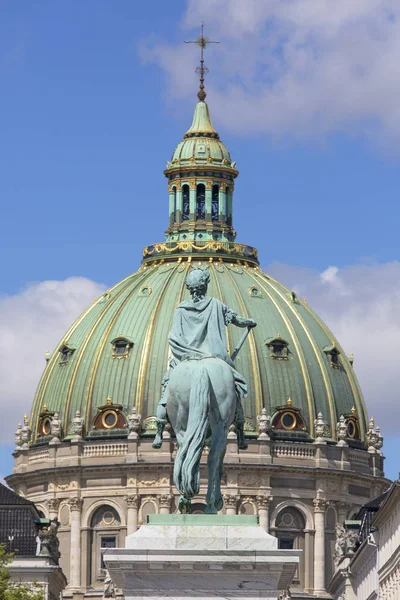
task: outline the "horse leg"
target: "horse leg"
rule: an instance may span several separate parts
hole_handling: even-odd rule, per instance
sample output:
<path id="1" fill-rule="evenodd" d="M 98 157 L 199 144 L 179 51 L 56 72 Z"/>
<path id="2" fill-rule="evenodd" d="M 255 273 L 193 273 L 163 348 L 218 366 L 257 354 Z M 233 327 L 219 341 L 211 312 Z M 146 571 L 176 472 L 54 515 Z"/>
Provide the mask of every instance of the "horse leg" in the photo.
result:
<path id="1" fill-rule="evenodd" d="M 222 510 L 223 506 L 223 500 L 221 490 L 221 482 L 223 474 L 224 468 L 223 462 L 224 460 L 226 444 L 224 448 L 220 458 L 219 471 L 216 478 L 215 485 L 215 500 L 214 505 L 218 511 Z"/>
<path id="2" fill-rule="evenodd" d="M 244 429 L 245 420 L 243 408 L 241 400 L 237 394 L 237 402 L 235 419 L 235 423 L 237 436 L 237 440 L 238 448 L 243 450 L 248 449 L 248 444 L 245 438 Z"/>
<path id="3" fill-rule="evenodd" d="M 226 432 L 224 427 L 217 427 L 212 431 L 212 436 L 210 452 L 208 458 L 208 489 L 206 499 L 206 505 L 205 514 L 217 514 L 218 512 L 216 505 L 215 507 L 217 489 L 219 489 L 219 497 L 221 496 L 220 489 L 220 468 L 221 458 L 226 442 Z"/>

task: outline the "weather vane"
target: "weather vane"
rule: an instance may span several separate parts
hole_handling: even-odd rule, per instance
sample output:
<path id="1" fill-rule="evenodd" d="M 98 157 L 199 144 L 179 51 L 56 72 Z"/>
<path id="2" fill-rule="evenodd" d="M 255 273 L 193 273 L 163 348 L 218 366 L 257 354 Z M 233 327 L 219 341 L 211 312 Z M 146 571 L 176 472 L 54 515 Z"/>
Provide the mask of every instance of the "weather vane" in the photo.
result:
<path id="1" fill-rule="evenodd" d="M 204 90 L 204 77 L 208 72 L 208 68 L 204 64 L 204 51 L 209 44 L 217 44 L 221 42 L 217 41 L 211 41 L 206 37 L 204 35 L 204 24 L 202 21 L 201 30 L 201 35 L 192 41 L 185 41 L 185 43 L 192 43 L 196 44 L 200 47 L 201 51 L 200 56 L 200 66 L 196 68 L 196 74 L 198 74 L 200 78 L 200 89 L 198 93 L 198 97 L 200 101 L 204 101 L 206 94 Z"/>

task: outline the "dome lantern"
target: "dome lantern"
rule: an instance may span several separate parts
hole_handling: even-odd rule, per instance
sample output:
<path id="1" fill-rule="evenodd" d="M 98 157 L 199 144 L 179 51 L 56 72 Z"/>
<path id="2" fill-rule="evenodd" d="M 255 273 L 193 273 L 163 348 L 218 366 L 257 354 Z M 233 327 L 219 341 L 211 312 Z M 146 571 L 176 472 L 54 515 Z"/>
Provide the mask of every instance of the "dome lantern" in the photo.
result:
<path id="1" fill-rule="evenodd" d="M 238 260 L 258 265 L 257 250 L 251 246 L 235 243 L 236 233 L 233 227 L 233 203 L 234 181 L 238 174 L 236 163 L 232 161 L 230 154 L 212 123 L 209 109 L 205 99 L 204 75 L 209 71 L 204 65 L 203 51 L 211 42 L 205 37 L 202 24 L 202 33 L 195 41 L 186 43 L 196 43 L 201 49 L 200 65 L 196 70 L 200 78 L 198 101 L 195 107 L 192 122 L 183 139 L 176 147 L 164 173 L 168 180 L 169 202 L 169 223 L 166 233 L 166 242 L 145 247 L 143 254 L 143 262 L 147 263 L 160 259 L 177 259 L 183 255 L 194 254 L 198 257 L 217 257 L 223 260 Z"/>

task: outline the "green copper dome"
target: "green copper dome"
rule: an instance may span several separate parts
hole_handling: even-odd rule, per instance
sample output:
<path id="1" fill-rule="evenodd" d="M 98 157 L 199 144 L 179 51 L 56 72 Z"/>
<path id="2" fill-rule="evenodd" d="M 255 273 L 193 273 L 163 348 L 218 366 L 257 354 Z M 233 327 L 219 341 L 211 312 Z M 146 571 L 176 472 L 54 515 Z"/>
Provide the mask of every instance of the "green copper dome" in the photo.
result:
<path id="1" fill-rule="evenodd" d="M 58 412 L 63 425 L 63 436 L 68 437 L 72 431 L 72 421 L 79 410 L 84 419 L 85 435 L 96 434 L 98 407 L 118 406 L 124 426 L 114 431 L 116 435 L 127 435 L 127 419 L 134 406 L 143 417 L 145 431 L 150 432 L 161 390 L 161 380 L 167 368 L 169 351 L 167 338 L 176 306 L 187 297 L 185 279 L 191 267 L 200 265 L 210 270 L 211 282 L 207 293 L 218 298 L 240 315 L 254 318 L 259 325 L 251 332 L 236 360 L 237 369 L 248 379 L 249 393 L 244 403 L 248 434 L 257 430 L 257 417 L 264 407 L 271 417 L 284 407 L 295 407 L 301 416 L 303 435 L 314 436 L 314 421 L 320 412 L 327 425 L 325 437 L 335 439 L 337 423 L 341 415 L 355 418 L 359 428 L 359 438 L 364 438 L 367 416 L 360 389 L 351 363 L 330 331 L 306 303 L 259 268 L 256 248 L 234 242 L 233 217 L 233 182 L 238 173 L 232 165 L 229 154 L 212 125 L 207 105 L 201 100 L 196 107 L 192 125 L 177 148 L 165 174 L 168 179 L 170 202 L 170 220 L 166 241 L 146 247 L 141 268 L 97 299 L 68 330 L 48 361 L 37 390 L 30 419 L 34 440 L 47 439 L 40 428 L 45 428 L 44 416 Z M 243 332 L 235 327 L 228 327 L 229 350 L 236 346 Z M 206 145 L 206 159 L 197 155 L 200 143 Z M 112 425 L 104 423 L 105 431 L 113 435 Z M 291 436 L 291 426 L 286 426 L 285 436 Z"/>
<path id="2" fill-rule="evenodd" d="M 46 404 L 48 411 L 58 411 L 63 421 L 65 434 L 78 409 L 85 419 L 86 432 L 89 432 L 98 407 L 106 403 L 107 398 L 122 406 L 126 416 L 135 405 L 144 418 L 155 415 L 161 389 L 161 380 L 167 368 L 168 352 L 167 336 L 171 327 L 174 310 L 181 300 L 188 297 L 184 284 L 189 269 L 200 263 L 183 260 L 146 266 L 116 285 L 94 302 L 72 326 L 48 362 L 37 391 L 32 414 L 32 428 L 37 427 L 39 415 Z M 257 267 L 214 261 L 200 264 L 209 269 L 211 277 L 209 294 L 218 298 L 239 314 L 253 317 L 258 323 L 236 359 L 237 368 L 248 379 L 249 393 L 244 402 L 246 416 L 256 429 L 256 418 L 264 406 L 271 415 L 277 406 L 284 405 L 290 397 L 293 405 L 300 408 L 309 432 L 313 434 L 313 423 L 319 411 L 329 424 L 332 437 L 341 414 L 349 414 L 354 405 L 365 429 L 366 417 L 361 392 L 352 367 L 334 336 L 305 302 L 293 296 L 289 290 Z M 287 356 L 283 361 L 272 358 L 273 351 L 268 344 L 275 339 L 283 339 L 287 344 Z M 114 339 L 127 339 L 132 345 L 126 357 L 115 355 Z M 231 326 L 228 331 L 230 350 L 234 348 L 243 332 Z M 339 351 L 338 364 L 333 367 L 326 349 L 333 346 Z M 74 350 L 64 364 L 62 349 L 66 346 Z"/>
<path id="3" fill-rule="evenodd" d="M 231 158 L 228 150 L 224 144 L 220 141 L 219 136 L 213 127 L 210 116 L 208 106 L 204 101 L 199 101 L 196 106 L 193 119 L 192 125 L 186 133 L 183 141 L 179 143 L 174 152 L 171 161 L 167 166 L 170 167 L 176 164 L 184 165 L 203 164 L 220 164 L 231 167 L 232 165 Z"/>

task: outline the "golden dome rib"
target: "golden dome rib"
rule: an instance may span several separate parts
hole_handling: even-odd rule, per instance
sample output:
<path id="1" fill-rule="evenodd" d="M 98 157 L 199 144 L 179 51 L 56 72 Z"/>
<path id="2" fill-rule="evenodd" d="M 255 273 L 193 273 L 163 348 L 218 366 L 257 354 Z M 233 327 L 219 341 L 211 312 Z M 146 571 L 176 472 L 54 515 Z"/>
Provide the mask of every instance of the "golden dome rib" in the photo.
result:
<path id="1" fill-rule="evenodd" d="M 264 283 L 269 284 L 269 281 L 264 278 L 264 274 L 260 269 L 256 269 L 251 272 L 249 268 L 246 268 L 246 271 L 254 281 L 260 285 L 275 307 L 285 324 L 290 334 L 299 359 L 300 367 L 303 377 L 305 386 L 307 402 L 310 418 L 309 428 L 310 430 L 310 434 L 313 435 L 315 412 L 314 408 L 315 402 L 310 378 L 304 354 L 302 350 L 301 345 L 294 328 L 290 321 L 279 305 L 265 286 L 253 273 L 256 272 L 261 278 Z"/>
<path id="2" fill-rule="evenodd" d="M 97 349 L 94 363 L 91 371 L 89 388 L 87 398 L 85 420 L 86 430 L 89 426 L 90 413 L 92 406 L 92 400 L 93 390 L 97 373 L 98 366 L 106 343 L 107 343 L 108 337 L 116 321 L 120 315 L 123 309 L 142 284 L 143 281 L 147 278 L 148 274 L 147 272 L 143 272 L 141 277 L 136 281 L 134 286 L 120 306 L 105 331 Z"/>
<path id="3" fill-rule="evenodd" d="M 260 366 L 253 334 L 251 331 L 248 338 L 250 349 L 253 376 L 255 387 L 256 413 L 260 414 L 263 407 L 262 396 L 262 387 L 260 375 Z M 233 285 L 235 295 L 237 299 L 242 312 L 242 316 L 249 318 L 249 316 L 238 286 L 227 268 L 226 272 Z"/>
<path id="4" fill-rule="evenodd" d="M 217 297 L 222 303 L 226 304 L 224 298 L 218 278 L 216 274 L 216 270 L 213 264 L 212 264 L 210 269 L 213 281 L 215 284 L 216 291 L 217 293 Z M 231 342 L 231 336 L 229 326 L 227 329 L 227 340 L 228 354 L 230 354 L 231 350 L 230 350 L 232 345 Z"/>
<path id="5" fill-rule="evenodd" d="M 363 440 L 365 436 L 365 431 L 367 424 L 364 418 L 368 414 L 362 392 L 352 366 L 348 360 L 346 355 L 337 339 L 335 337 L 335 344 L 341 353 L 340 358 L 341 362 L 346 361 L 346 371 L 352 392 L 354 401 L 358 411 L 358 416 L 363 423 L 363 427 L 361 427 L 361 439 Z M 329 339 L 332 339 L 332 334 L 326 325 L 320 318 L 308 305 L 301 301 L 301 304 L 307 311 L 319 324 Z M 341 415 L 337 415 L 338 418 Z"/>
<path id="6" fill-rule="evenodd" d="M 151 337 L 155 321 L 158 315 L 158 310 L 164 297 L 166 291 L 169 283 L 172 277 L 175 273 L 177 271 L 178 263 L 175 263 L 171 270 L 171 272 L 167 278 L 151 315 L 148 327 L 145 335 L 145 339 L 140 360 L 140 366 L 137 383 L 135 396 L 136 400 L 136 406 L 139 413 L 142 411 L 142 401 L 145 376 L 147 368 L 148 355 L 150 346 Z"/>
<path id="7" fill-rule="evenodd" d="M 30 427 L 33 431 L 33 418 L 36 413 L 37 404 L 40 407 L 43 401 L 45 393 L 53 371 L 56 364 L 58 364 L 59 358 L 59 352 L 64 343 L 65 339 L 67 339 L 71 336 L 82 321 L 89 313 L 89 312 L 95 308 L 102 298 L 104 296 L 100 296 L 97 301 L 84 310 L 83 312 L 68 330 L 59 343 L 53 353 L 47 366 L 46 370 L 43 375 L 43 382 L 40 383 L 34 399 L 30 417 Z"/>
<path id="8" fill-rule="evenodd" d="M 334 412 L 335 403 L 333 390 L 326 365 L 321 358 L 320 349 L 311 335 L 300 316 L 295 310 L 292 304 L 287 297 L 283 294 L 274 286 L 274 290 L 285 303 L 291 311 L 304 331 L 308 339 L 313 350 L 322 374 L 327 396 L 330 414 L 331 426 L 331 431 L 334 432 L 336 427 L 336 415 Z M 310 432 L 314 422 L 315 414 L 313 414 L 312 419 L 310 414 Z M 268 284 L 272 287 L 271 283 Z"/>

